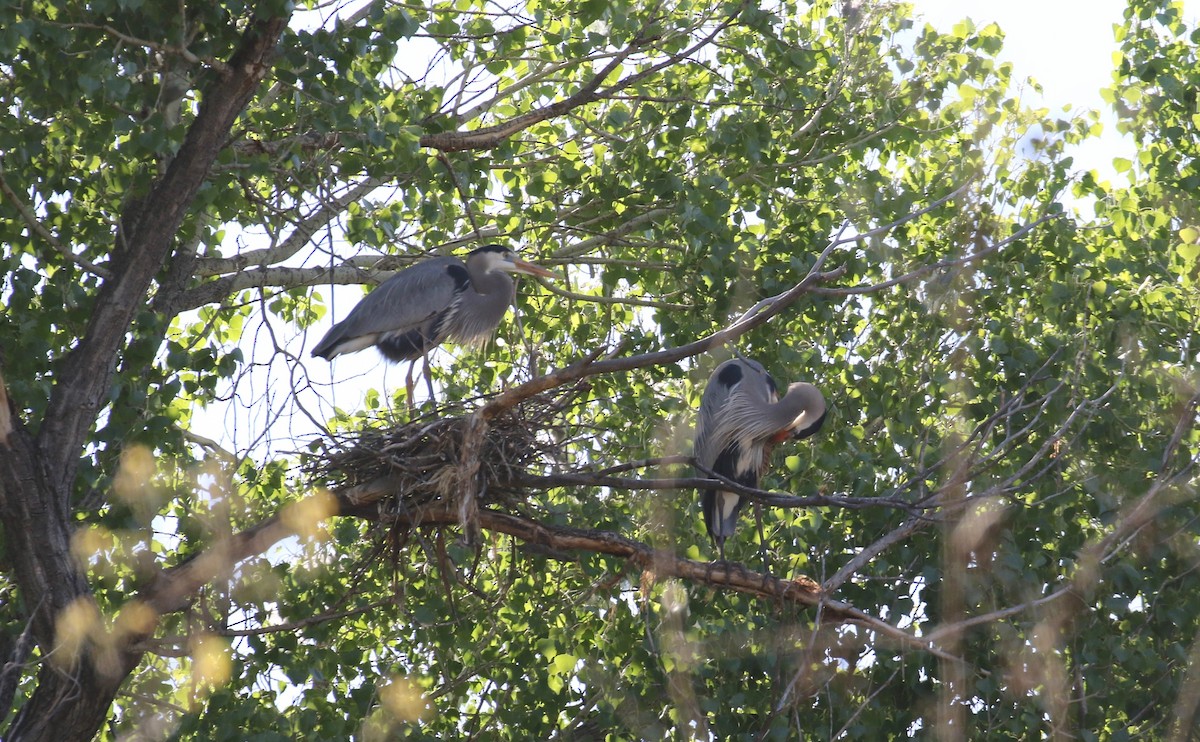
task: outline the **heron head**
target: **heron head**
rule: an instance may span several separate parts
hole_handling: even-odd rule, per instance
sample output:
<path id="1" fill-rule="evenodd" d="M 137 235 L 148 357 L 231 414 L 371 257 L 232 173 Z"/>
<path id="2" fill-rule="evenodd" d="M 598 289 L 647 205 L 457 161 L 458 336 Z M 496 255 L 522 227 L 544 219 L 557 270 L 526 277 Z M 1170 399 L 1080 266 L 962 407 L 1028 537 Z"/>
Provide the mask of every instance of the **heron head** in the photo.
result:
<path id="1" fill-rule="evenodd" d="M 822 394 L 816 387 L 811 384 L 803 382 L 797 382 L 789 385 L 788 390 L 784 398 L 793 407 L 797 409 L 799 413 L 792 422 L 788 429 L 780 432 L 796 439 L 809 437 L 819 431 L 825 421 L 827 414 L 826 403 Z"/>
<path id="2" fill-rule="evenodd" d="M 482 261 L 484 273 L 496 270 L 550 278 L 558 278 L 556 273 L 537 265 L 517 258 L 515 252 L 509 248 L 500 245 L 490 244 L 476 249 L 469 253 L 467 259 L 468 263 Z"/>

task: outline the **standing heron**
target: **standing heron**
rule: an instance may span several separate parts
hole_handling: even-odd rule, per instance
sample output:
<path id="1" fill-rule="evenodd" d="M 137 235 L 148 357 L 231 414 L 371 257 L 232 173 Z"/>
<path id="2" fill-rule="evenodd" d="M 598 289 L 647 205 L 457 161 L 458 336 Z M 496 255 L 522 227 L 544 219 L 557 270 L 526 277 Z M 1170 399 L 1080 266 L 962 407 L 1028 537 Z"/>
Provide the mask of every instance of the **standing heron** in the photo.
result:
<path id="1" fill-rule="evenodd" d="M 512 250 L 498 245 L 485 245 L 469 253 L 464 261 L 454 257 L 437 257 L 420 262 L 397 273 L 382 283 L 357 304 L 345 319 L 333 326 L 313 349 L 312 355 L 330 360 L 337 356 L 375 346 L 390 362 L 416 361 L 448 339 L 467 345 L 481 345 L 489 339 L 515 299 L 515 284 L 509 273 L 556 277 L 551 271 L 517 258 Z M 412 387 L 410 366 L 408 384 L 410 405 Z"/>
<path id="2" fill-rule="evenodd" d="M 711 375 L 702 397 L 694 444 L 694 456 L 698 464 L 726 478 L 748 487 L 757 488 L 760 477 L 768 465 L 770 453 L 774 445 L 788 438 L 801 439 L 817 433 L 827 413 L 824 398 L 817 388 L 806 382 L 791 383 L 781 399 L 774 380 L 757 361 L 735 358 L 718 365 Z M 717 489 L 706 489 L 701 494 L 701 504 L 707 531 L 719 549 L 721 560 L 725 561 L 724 542 L 734 531 L 744 499 L 733 493 Z"/>

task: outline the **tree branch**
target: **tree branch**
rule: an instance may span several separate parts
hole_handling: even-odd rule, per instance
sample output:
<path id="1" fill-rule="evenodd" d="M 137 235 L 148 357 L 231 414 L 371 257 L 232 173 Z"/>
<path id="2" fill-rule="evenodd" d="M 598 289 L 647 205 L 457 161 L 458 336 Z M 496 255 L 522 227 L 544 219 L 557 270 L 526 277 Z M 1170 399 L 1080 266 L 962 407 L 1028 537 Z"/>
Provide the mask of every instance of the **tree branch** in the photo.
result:
<path id="1" fill-rule="evenodd" d="M 916 269 L 897 277 L 878 283 L 867 286 L 843 287 L 817 287 L 812 291 L 822 295 L 841 296 L 872 293 L 919 278 L 939 270 L 968 264 L 993 253 L 1027 235 L 1034 229 L 1044 223 L 1062 217 L 1061 213 L 1045 215 L 1019 229 L 1010 236 L 974 253 L 958 258 L 942 260 Z M 857 235 L 855 239 L 875 234 L 878 230 L 872 230 L 861 235 Z M 889 230 L 896 225 L 888 225 Z M 902 221 L 908 221 L 907 217 Z"/>
<path id="2" fill-rule="evenodd" d="M 961 194 L 968 184 L 963 185 L 923 209 L 911 213 L 889 224 L 847 237 L 842 236 L 848 224 L 827 244 L 803 280 L 788 290 L 759 302 L 748 310 L 736 321 L 709 336 L 679 347 L 628 357 L 598 361 L 588 358 L 517 386 L 498 395 L 482 408 L 484 419 L 489 419 L 534 395 L 569 382 L 596 375 L 624 371 L 675 362 L 705 352 L 737 338 L 783 311 L 805 293 L 837 293 L 837 289 L 823 289 L 821 284 L 841 277 L 846 271 L 845 265 L 823 273 L 823 267 L 836 247 L 890 231 L 951 200 Z M 959 260 L 943 261 L 883 284 L 844 291 L 860 293 L 880 290 L 902 280 L 907 280 L 936 269 L 972 260 L 994 251 L 1025 234 L 1054 215 L 1050 215 L 1024 227 L 1009 238 L 980 253 Z"/>
<path id="3" fill-rule="evenodd" d="M 217 59 L 208 56 L 199 57 L 183 46 L 175 46 L 162 44 L 154 41 L 137 38 L 122 32 L 108 24 L 76 23 L 69 23 L 61 24 L 51 23 L 64 28 L 78 28 L 102 31 L 122 42 L 138 46 L 167 55 L 178 56 L 190 64 L 199 65 L 206 65 L 215 70 L 223 76 L 228 76 L 232 73 L 230 67 L 238 62 L 237 58 L 231 59 L 229 66 Z"/>
<path id="4" fill-rule="evenodd" d="M 596 91 L 607 77 L 630 55 L 636 50 L 638 42 L 636 41 L 612 59 L 611 61 L 576 93 L 565 99 L 516 117 L 503 123 L 470 131 L 451 131 L 425 135 L 420 138 L 420 145 L 445 152 L 476 150 L 492 148 L 508 137 L 540 122 L 554 117 L 601 98 Z"/>
<path id="5" fill-rule="evenodd" d="M 673 311 L 684 311 L 696 308 L 692 305 L 675 304 L 658 300 L 635 297 L 619 297 L 580 293 L 560 288 L 549 281 L 539 281 L 546 290 L 555 295 L 576 301 L 608 305 L 623 305 L 648 307 Z"/>
<path id="6" fill-rule="evenodd" d="M 961 659 L 946 654 L 931 640 L 912 635 L 840 601 L 828 599 L 814 581 L 801 575 L 789 580 L 751 571 L 737 563 L 707 563 L 681 558 L 613 532 L 547 525 L 530 519 L 481 507 L 473 516 L 481 529 L 513 536 L 521 541 L 557 552 L 586 552 L 606 554 L 626 559 L 632 564 L 659 577 L 672 577 L 766 599 L 812 607 L 820 604 L 823 616 L 864 626 L 900 643 L 959 663 Z M 222 541 L 185 563 L 162 573 L 159 578 L 137 598 L 161 615 L 183 609 L 200 587 L 228 573 L 237 562 L 265 551 L 275 543 L 295 533 L 286 516 L 277 516 Z M 319 521 L 340 514 L 412 528 L 461 525 L 461 515 L 454 503 L 439 503 L 398 514 L 384 514 L 373 508 L 339 498 L 340 511 L 327 510 L 314 519 Z M 294 504 L 295 511 L 309 514 L 323 510 Z"/>
<path id="7" fill-rule="evenodd" d="M 280 242 L 266 248 L 244 252 L 229 258 L 205 258 L 199 261 L 198 271 L 201 276 L 211 276 L 238 273 L 254 266 L 268 266 L 291 257 L 308 245 L 315 234 L 345 210 L 348 206 L 361 200 L 375 190 L 385 185 L 385 181 L 375 177 L 368 177 L 339 196 L 321 204 L 317 209 L 296 223 L 291 233 Z"/>
<path id="8" fill-rule="evenodd" d="M 278 542 L 296 534 L 295 525 L 288 525 L 285 518 L 277 515 L 243 531 L 237 533 L 181 564 L 159 574 L 150 587 L 137 596 L 160 616 L 185 609 L 199 589 L 223 575 L 227 575 L 234 566 L 248 558 L 261 554 Z M 308 512 L 304 505 L 294 512 Z"/>

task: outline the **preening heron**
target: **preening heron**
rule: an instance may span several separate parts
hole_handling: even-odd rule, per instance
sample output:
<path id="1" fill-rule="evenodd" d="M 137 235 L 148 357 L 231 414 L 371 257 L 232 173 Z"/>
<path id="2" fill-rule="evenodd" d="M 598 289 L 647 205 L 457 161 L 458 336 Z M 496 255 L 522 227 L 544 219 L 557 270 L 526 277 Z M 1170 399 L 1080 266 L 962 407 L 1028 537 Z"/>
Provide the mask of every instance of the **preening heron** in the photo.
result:
<path id="1" fill-rule="evenodd" d="M 801 382 L 791 383 L 781 399 L 775 381 L 757 361 L 735 358 L 718 365 L 711 375 L 702 397 L 694 442 L 694 456 L 698 464 L 742 485 L 757 488 L 760 477 L 768 465 L 770 452 L 774 445 L 788 438 L 801 439 L 815 434 L 824 422 L 827 409 L 822 394 L 812 384 Z M 733 533 L 744 499 L 733 493 L 717 489 L 708 489 L 701 492 L 701 505 L 707 530 L 717 547 L 724 562 L 724 541 Z"/>
<path id="2" fill-rule="evenodd" d="M 313 349 L 312 355 L 330 360 L 337 356 L 374 346 L 390 361 L 417 360 L 448 339 L 468 345 L 481 345 L 489 339 L 516 298 L 514 280 L 507 274 L 513 272 L 546 277 L 557 277 L 551 271 L 517 258 L 512 250 L 498 245 L 486 245 L 470 252 L 464 261 L 454 257 L 437 257 L 420 262 L 387 279 L 358 303 L 346 318 L 333 326 Z"/>

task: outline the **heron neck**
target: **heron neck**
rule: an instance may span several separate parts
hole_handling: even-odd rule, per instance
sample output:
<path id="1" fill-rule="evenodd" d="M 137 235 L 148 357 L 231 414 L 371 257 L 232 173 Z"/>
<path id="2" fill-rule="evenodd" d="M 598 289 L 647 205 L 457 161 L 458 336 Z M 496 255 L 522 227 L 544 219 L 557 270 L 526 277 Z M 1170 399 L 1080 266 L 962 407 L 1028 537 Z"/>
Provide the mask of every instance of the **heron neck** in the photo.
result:
<path id="1" fill-rule="evenodd" d="M 478 294 L 496 294 L 507 295 L 512 293 L 514 289 L 514 282 L 508 274 L 501 271 L 491 271 L 480 274 L 474 274 L 470 275 L 472 287 Z"/>

